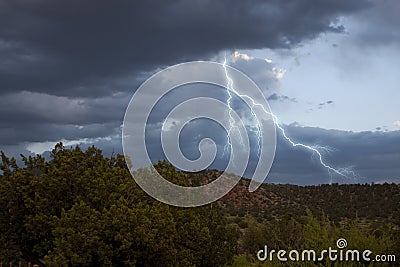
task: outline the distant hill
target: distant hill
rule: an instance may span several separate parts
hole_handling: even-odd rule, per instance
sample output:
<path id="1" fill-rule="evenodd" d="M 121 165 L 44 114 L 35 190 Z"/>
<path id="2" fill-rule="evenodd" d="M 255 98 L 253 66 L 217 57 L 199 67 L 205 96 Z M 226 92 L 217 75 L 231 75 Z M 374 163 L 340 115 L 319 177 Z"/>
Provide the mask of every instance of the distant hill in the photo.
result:
<path id="1" fill-rule="evenodd" d="M 278 218 L 285 214 L 291 214 L 301 216 L 306 215 L 306 209 L 311 210 L 313 214 L 318 215 L 326 214 L 333 222 L 343 222 L 357 218 L 361 219 L 365 219 L 372 222 L 394 222 L 398 223 L 400 216 L 400 184 L 330 184 L 311 186 L 300 186 L 288 184 L 263 184 L 255 192 L 249 193 L 248 188 L 250 180 L 243 178 L 239 182 L 228 194 L 218 201 L 219 204 L 225 212 L 233 216 L 241 216 L 250 215 L 267 219 Z M 209 170 L 193 174 L 187 174 L 190 180 L 196 180 L 200 178 L 202 180 L 201 184 L 207 183 L 217 178 L 222 172 L 215 170 Z"/>

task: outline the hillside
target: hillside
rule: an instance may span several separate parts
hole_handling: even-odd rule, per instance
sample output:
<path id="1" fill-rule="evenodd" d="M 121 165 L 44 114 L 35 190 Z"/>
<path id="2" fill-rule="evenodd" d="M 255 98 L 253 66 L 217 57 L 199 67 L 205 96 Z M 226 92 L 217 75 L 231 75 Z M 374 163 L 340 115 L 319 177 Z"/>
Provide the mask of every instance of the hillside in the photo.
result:
<path id="1" fill-rule="evenodd" d="M 400 184 L 327 184 L 312 186 L 300 186 L 288 184 L 263 184 L 254 192 L 250 193 L 248 190 L 250 180 L 242 178 L 239 182 L 228 194 L 218 201 L 219 204 L 227 214 L 241 216 L 250 215 L 267 219 L 278 218 L 284 214 L 291 214 L 301 216 L 306 215 L 306 209 L 310 209 L 313 214 L 320 216 L 324 212 L 332 221 L 339 222 L 345 220 L 358 218 L 385 223 L 388 222 L 394 222 L 400 218 Z M 201 179 L 200 184 L 205 184 L 217 178 L 222 172 L 215 170 L 209 170 L 193 174 L 185 173 L 190 181 Z"/>
<path id="2" fill-rule="evenodd" d="M 138 187 L 128 171 L 123 155 L 105 157 L 99 149 L 92 147 L 83 152 L 80 148 L 66 149 L 59 143 L 51 153 L 51 159 L 47 161 L 42 156 L 28 157 L 21 156 L 25 166 L 18 166 L 16 161 L 1 153 L 0 172 L 0 263 L 35 263 L 41 266 L 277 266 L 278 262 L 262 264 L 256 260 L 256 252 L 265 246 L 277 249 L 301 249 L 308 248 L 323 249 L 333 245 L 338 238 L 345 237 L 351 246 L 370 249 L 376 253 L 391 253 L 400 256 L 400 186 L 395 184 L 298 186 L 290 185 L 264 184 L 254 193 L 248 193 L 249 180 L 242 179 L 232 191 L 215 203 L 195 208 L 179 208 L 166 205 L 151 198 Z M 209 182 L 219 176 L 220 171 L 210 170 L 190 174 L 178 171 L 168 162 L 160 162 L 154 166 L 161 174 L 174 183 L 195 186 Z M 328 262 L 309 263 L 309 266 L 325 266 Z M 148 169 L 135 174 L 146 173 L 152 175 Z M 349 266 L 343 263 L 334 266 Z M 397 266 L 392 262 L 389 266 Z"/>

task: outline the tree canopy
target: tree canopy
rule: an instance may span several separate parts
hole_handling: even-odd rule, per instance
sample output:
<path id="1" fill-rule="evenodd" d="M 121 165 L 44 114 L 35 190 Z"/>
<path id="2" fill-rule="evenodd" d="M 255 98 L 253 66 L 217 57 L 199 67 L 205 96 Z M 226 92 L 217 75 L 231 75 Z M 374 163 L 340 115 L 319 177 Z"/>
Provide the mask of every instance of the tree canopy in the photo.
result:
<path id="1" fill-rule="evenodd" d="M 7 262 L 24 261 L 52 266 L 178 266 L 221 266 L 230 262 L 236 251 L 238 234 L 235 228 L 230 228 L 219 207 L 210 205 L 199 208 L 176 208 L 158 202 L 149 197 L 136 185 L 129 172 L 122 155 L 104 157 L 101 150 L 91 147 L 84 151 L 78 146 L 72 149 L 67 149 L 60 143 L 51 151 L 51 159 L 47 162 L 42 156 L 28 157 L 22 156 L 25 167 L 19 167 L 14 159 L 9 159 L 2 153 L 0 184 L 0 261 Z M 154 166 L 174 179 L 182 180 L 182 175 L 171 166 L 163 161 Z"/>
<path id="2" fill-rule="evenodd" d="M 104 156 L 99 148 L 91 147 L 83 151 L 79 146 L 67 149 L 60 142 L 52 151 L 48 160 L 39 155 L 27 157 L 21 154 L 23 166 L 19 166 L 16 159 L 8 157 L 1 151 L 0 174 L 0 263 L 19 262 L 29 262 L 43 266 L 288 266 L 289 262 L 257 262 L 256 252 L 266 245 L 272 249 L 324 249 L 335 245 L 336 239 L 345 237 L 352 249 L 369 249 L 376 253 L 395 254 L 398 258 L 396 263 L 379 264 L 370 266 L 396 266 L 400 259 L 400 185 L 391 184 L 373 185 L 329 185 L 301 187 L 292 185 L 280 185 L 264 184 L 254 193 L 248 193 L 248 180 L 242 179 L 230 193 L 215 203 L 195 208 L 178 208 L 161 203 L 148 196 L 135 182 L 129 171 L 123 155 Z M 133 175 L 151 175 L 156 170 L 171 182 L 185 186 L 196 186 L 208 183 L 220 175 L 221 171 L 209 170 L 192 173 L 178 171 L 166 161 L 159 161 L 152 170 L 140 169 Z M 365 263 L 336 263 L 325 262 L 308 262 L 306 266 L 364 266 Z"/>

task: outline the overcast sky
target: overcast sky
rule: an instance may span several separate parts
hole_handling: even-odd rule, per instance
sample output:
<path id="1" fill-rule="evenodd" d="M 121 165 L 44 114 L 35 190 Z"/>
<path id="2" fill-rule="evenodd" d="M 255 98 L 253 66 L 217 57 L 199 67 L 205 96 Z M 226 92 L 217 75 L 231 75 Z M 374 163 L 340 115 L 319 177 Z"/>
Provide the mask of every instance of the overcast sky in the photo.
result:
<path id="1" fill-rule="evenodd" d="M 396 0 L 328 0 L 324 1 L 302 0 L 243 1 L 239 0 L 207 1 L 104 1 L 0 0 L 0 150 L 11 156 L 33 153 L 46 153 L 58 140 L 69 146 L 78 144 L 99 146 L 107 155 L 112 152 L 121 153 L 121 127 L 125 110 L 133 94 L 139 85 L 157 71 L 174 64 L 194 60 L 210 60 L 222 62 L 225 54 L 230 65 L 244 72 L 258 84 L 268 99 L 271 107 L 292 139 L 300 142 L 329 146 L 331 151 L 325 154 L 326 161 L 336 167 L 352 167 L 357 179 L 351 180 L 334 177 L 336 182 L 369 182 L 400 181 L 400 44 L 400 2 Z M 267 181 L 284 183 L 307 184 L 329 183 L 330 177 L 309 151 L 291 147 L 277 132 L 278 140 L 276 157 Z M 198 122 L 187 129 L 183 151 L 194 158 L 198 152 L 196 144 L 199 137 L 214 137 L 218 145 L 223 146 L 226 140 L 216 127 L 205 122 Z M 193 86 L 185 96 L 210 94 L 209 88 Z M 154 159 L 163 158 L 155 137 L 150 142 Z M 167 111 L 173 100 L 158 108 Z M 224 95 L 219 92 L 212 96 L 224 100 Z M 216 162 L 213 167 L 223 167 L 225 162 Z M 149 127 L 161 120 L 155 116 Z M 252 165 L 257 160 L 253 154 Z"/>

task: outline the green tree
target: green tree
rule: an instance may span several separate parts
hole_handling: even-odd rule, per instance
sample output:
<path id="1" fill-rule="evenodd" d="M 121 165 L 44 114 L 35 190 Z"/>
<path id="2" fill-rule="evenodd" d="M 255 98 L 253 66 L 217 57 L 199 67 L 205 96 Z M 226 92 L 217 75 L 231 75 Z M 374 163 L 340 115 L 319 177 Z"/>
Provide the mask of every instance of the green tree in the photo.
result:
<path id="1" fill-rule="evenodd" d="M 91 147 L 83 152 L 79 146 L 67 150 L 60 142 L 52 151 L 48 162 L 42 156 L 22 157 L 25 166 L 21 168 L 17 164 L 15 159 L 9 159 L 1 152 L 0 195 L 0 261 L 5 262 L 23 260 L 53 266 L 222 266 L 231 261 L 237 245 L 235 230 L 231 230 L 221 211 L 210 205 L 200 208 L 187 209 L 171 207 L 154 200 L 143 192 L 132 179 L 122 155 L 104 157 L 101 150 Z M 188 184 L 185 174 L 176 170 L 172 165 L 166 162 L 161 162 L 153 166 L 175 183 Z M 143 170 L 138 174 L 154 175 L 154 170 Z"/>

